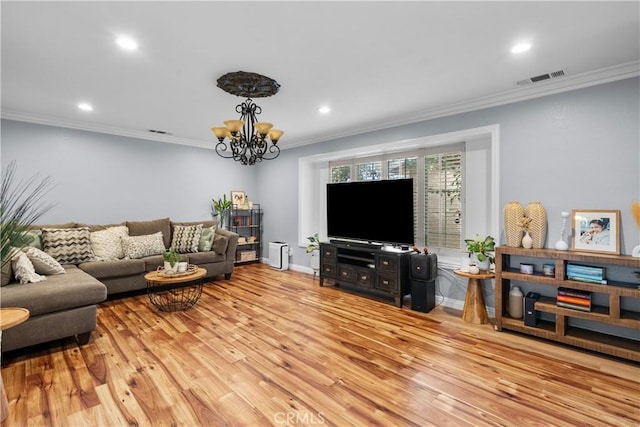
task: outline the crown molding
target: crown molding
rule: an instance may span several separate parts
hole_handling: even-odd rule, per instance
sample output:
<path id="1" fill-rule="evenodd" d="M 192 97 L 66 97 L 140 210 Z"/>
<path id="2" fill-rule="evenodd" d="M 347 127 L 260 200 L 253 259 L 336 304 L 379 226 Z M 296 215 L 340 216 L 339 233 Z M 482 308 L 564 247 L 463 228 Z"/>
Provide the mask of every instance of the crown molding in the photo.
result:
<path id="1" fill-rule="evenodd" d="M 426 110 L 412 115 L 391 117 L 375 123 L 364 123 L 359 126 L 346 130 L 290 141 L 280 145 L 282 150 L 356 135 L 462 113 L 504 105 L 611 82 L 640 76 L 640 61 L 633 61 L 606 68 L 531 84 L 488 96 Z M 215 146 L 212 142 L 150 133 L 144 131 L 121 128 L 82 121 L 77 121 L 54 117 L 2 109 L 1 118 L 6 119 L 121 136 L 194 147 L 213 150 Z"/>
<path id="2" fill-rule="evenodd" d="M 616 81 L 640 76 L 640 61 L 633 61 L 593 71 L 534 83 L 499 93 L 462 102 L 439 107 L 423 111 L 412 115 L 391 117 L 374 123 L 365 123 L 355 128 L 350 128 L 342 132 L 337 132 L 316 137 L 305 138 L 294 142 L 287 141 L 287 149 L 356 135 L 448 116 L 514 103 Z"/>
<path id="3" fill-rule="evenodd" d="M 3 109 L 1 112 L 2 119 L 6 119 L 32 123 L 94 132 L 134 138 L 201 148 L 208 149 L 214 149 L 215 145 L 210 141 L 203 141 L 186 138 L 181 138 L 169 135 L 155 134 L 143 131 L 98 124 L 90 122 L 70 120 L 58 117 L 48 116 Z"/>

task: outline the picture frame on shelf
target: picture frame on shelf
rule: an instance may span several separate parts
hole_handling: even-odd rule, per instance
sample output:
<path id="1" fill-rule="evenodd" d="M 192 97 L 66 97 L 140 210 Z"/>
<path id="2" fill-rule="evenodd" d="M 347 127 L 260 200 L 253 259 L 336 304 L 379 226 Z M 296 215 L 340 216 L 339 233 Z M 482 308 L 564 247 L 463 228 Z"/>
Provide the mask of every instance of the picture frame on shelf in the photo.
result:
<path id="1" fill-rule="evenodd" d="M 573 209 L 571 217 L 572 219 L 572 249 L 578 251 L 585 251 L 620 255 L 620 234 L 619 230 L 620 214 L 620 210 L 605 210 Z"/>
<path id="2" fill-rule="evenodd" d="M 232 190 L 231 193 L 231 198 L 232 204 L 236 209 L 240 208 L 241 209 L 245 207 L 247 202 L 246 193 L 245 191 L 237 190 Z"/>

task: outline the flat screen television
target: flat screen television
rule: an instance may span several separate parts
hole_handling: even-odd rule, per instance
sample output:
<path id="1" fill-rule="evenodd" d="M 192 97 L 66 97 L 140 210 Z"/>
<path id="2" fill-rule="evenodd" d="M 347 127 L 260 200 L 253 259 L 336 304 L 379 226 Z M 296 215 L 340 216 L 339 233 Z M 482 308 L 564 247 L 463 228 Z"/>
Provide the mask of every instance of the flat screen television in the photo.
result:
<path id="1" fill-rule="evenodd" d="M 327 232 L 329 239 L 344 240 L 352 240 L 374 244 L 414 245 L 414 202 L 413 179 L 399 179 L 394 180 L 369 181 L 327 184 Z"/>

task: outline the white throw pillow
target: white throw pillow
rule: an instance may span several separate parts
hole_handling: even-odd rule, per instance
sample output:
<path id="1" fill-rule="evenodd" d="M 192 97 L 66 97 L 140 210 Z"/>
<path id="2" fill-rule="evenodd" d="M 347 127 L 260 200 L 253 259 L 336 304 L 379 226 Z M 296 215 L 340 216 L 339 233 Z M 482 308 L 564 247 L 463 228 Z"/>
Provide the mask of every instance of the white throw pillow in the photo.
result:
<path id="1" fill-rule="evenodd" d="M 27 247 L 22 250 L 27 256 L 31 262 L 35 270 L 35 272 L 44 275 L 48 275 L 65 274 L 66 272 L 59 262 L 46 253 L 34 247 Z"/>
<path id="2" fill-rule="evenodd" d="M 90 236 L 92 248 L 97 260 L 101 261 L 122 259 L 125 255 L 122 241 L 122 237 L 128 236 L 129 232 L 127 226 L 116 226 L 94 232 L 90 232 Z"/>
<path id="3" fill-rule="evenodd" d="M 32 263 L 24 252 L 20 251 L 12 258 L 12 267 L 15 276 L 18 281 L 23 284 L 28 283 L 33 283 L 40 282 L 46 280 L 46 277 L 36 273 L 34 267 Z"/>
<path id="4" fill-rule="evenodd" d="M 165 249 L 162 232 L 158 232 L 150 235 L 134 236 L 125 236 L 121 237 L 125 255 L 125 258 L 135 259 L 147 256 L 162 254 Z"/>

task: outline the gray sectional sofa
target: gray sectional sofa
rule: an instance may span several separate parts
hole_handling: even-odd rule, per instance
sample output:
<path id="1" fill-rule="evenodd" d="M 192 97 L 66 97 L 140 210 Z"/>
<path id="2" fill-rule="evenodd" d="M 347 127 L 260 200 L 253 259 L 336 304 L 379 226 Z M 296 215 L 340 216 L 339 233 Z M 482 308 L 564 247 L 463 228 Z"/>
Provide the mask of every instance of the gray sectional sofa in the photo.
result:
<path id="1" fill-rule="evenodd" d="M 48 275 L 44 281 L 33 283 L 17 283 L 9 271 L 3 271 L 3 285 L 0 289 L 0 307 L 23 307 L 29 309 L 30 317 L 26 322 L 2 332 L 0 345 L 3 352 L 67 337 L 76 336 L 80 344 L 86 343 L 96 326 L 97 304 L 109 296 L 146 288 L 145 274 L 155 270 L 163 264 L 162 254 L 157 254 L 133 259 L 129 258 L 102 260 L 90 260 L 64 265 L 65 274 Z M 222 276 L 229 280 L 233 271 L 238 235 L 234 233 L 217 227 L 218 221 L 173 222 L 168 218 L 149 221 L 127 221 L 119 224 L 93 225 L 73 223 L 39 226 L 32 228 L 41 230 L 62 229 L 88 229 L 93 232 L 126 225 L 129 236 L 145 236 L 161 232 L 164 247 L 169 248 L 175 241 L 173 232 L 201 224 L 204 228 L 215 227 L 210 250 L 197 251 L 182 253 L 183 260 L 207 270 L 207 279 Z M 49 251 L 44 247 L 45 252 L 55 255 L 55 251 Z"/>

